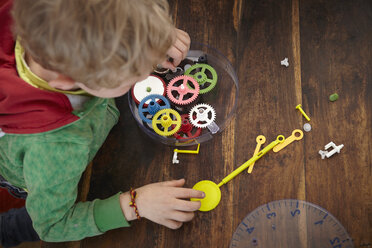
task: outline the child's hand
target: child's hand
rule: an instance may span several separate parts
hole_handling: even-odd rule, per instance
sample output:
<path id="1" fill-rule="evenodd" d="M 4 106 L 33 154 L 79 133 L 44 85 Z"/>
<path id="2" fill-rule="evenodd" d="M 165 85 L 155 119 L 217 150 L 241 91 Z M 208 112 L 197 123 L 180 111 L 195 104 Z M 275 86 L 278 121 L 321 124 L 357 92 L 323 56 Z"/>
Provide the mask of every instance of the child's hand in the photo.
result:
<path id="1" fill-rule="evenodd" d="M 188 198 L 204 198 L 204 192 L 182 187 L 185 182 L 184 178 L 179 180 L 169 181 L 150 184 L 137 189 L 136 188 L 137 196 L 135 200 L 138 210 L 140 216 L 148 219 L 154 222 L 165 226 L 172 229 L 176 229 L 181 227 L 183 223 L 192 220 L 194 216 L 194 211 L 198 210 L 201 204 L 200 201 L 189 201 Z M 136 216 L 133 208 L 129 207 L 130 197 L 128 191 L 120 196 L 120 203 L 126 218 L 128 221 L 136 219 Z"/>
<path id="2" fill-rule="evenodd" d="M 169 59 L 165 61 L 161 64 L 164 68 L 168 68 L 174 70 L 186 56 L 189 50 L 191 39 L 190 41 L 190 36 L 185 31 L 175 28 L 176 38 L 173 44 L 169 50 L 168 50 L 167 54 L 169 57 Z"/>

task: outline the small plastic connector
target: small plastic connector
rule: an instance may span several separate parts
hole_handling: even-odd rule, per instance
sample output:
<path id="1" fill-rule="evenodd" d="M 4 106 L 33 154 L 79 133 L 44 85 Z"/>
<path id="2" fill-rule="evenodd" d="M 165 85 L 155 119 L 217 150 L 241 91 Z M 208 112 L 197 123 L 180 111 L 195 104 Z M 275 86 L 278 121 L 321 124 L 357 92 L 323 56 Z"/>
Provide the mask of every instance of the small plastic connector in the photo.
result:
<path id="1" fill-rule="evenodd" d="M 308 132 L 312 130 L 310 129 L 312 128 L 310 124 L 309 123 L 305 123 L 303 126 L 304 131 Z"/>
<path id="2" fill-rule="evenodd" d="M 178 152 L 174 151 L 173 158 L 172 157 L 172 162 L 173 164 L 177 163 L 178 165 L 179 161 L 177 158 L 177 153 Z"/>
<path id="3" fill-rule="evenodd" d="M 289 64 L 287 56 L 285 59 L 281 61 L 281 65 L 288 67 L 289 67 Z"/>
<path id="4" fill-rule="evenodd" d="M 200 63 L 207 64 L 208 62 L 207 56 L 208 55 L 205 54 L 201 55 L 198 59 L 198 63 Z"/>
<path id="5" fill-rule="evenodd" d="M 326 157 L 328 158 L 335 154 L 336 152 L 339 153 L 340 153 L 340 150 L 345 146 L 342 144 L 338 146 L 335 146 L 337 145 L 333 142 L 331 142 L 326 145 L 325 146 L 325 151 L 320 150 L 319 153 L 320 154 L 322 159 L 324 159 Z M 327 150 L 332 147 L 333 149 L 329 151 L 327 151 Z"/>

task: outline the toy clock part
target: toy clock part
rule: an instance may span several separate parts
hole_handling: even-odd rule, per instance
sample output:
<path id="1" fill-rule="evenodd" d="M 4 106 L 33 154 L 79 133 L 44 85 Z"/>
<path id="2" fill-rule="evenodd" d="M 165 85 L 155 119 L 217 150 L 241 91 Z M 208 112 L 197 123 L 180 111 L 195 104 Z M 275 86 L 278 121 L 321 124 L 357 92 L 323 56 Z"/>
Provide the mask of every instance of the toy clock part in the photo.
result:
<path id="1" fill-rule="evenodd" d="M 188 58 L 183 59 L 179 65 L 178 64 L 177 70 L 178 72 L 178 68 L 182 69 L 182 75 L 183 75 L 185 71 L 197 62 L 197 58 L 194 59 L 196 60 L 186 57 Z"/>
<path id="2" fill-rule="evenodd" d="M 143 98 L 138 107 L 138 110 L 139 116 L 143 121 L 147 123 L 151 123 L 152 122 L 152 118 L 159 110 L 168 109 L 170 108 L 170 104 L 168 100 L 163 96 L 154 94 L 155 95 L 150 95 Z M 149 103 L 145 105 L 145 103 Z"/>
<path id="3" fill-rule="evenodd" d="M 190 103 L 194 101 L 197 97 L 199 93 L 199 85 L 195 79 L 189 76 L 183 76 L 185 75 L 176 77 L 170 81 L 167 87 L 167 96 L 170 101 L 178 105 L 185 105 Z"/>
<path id="4" fill-rule="evenodd" d="M 253 156 L 257 154 L 260 150 L 262 144 L 263 145 L 266 141 L 266 140 L 265 136 L 261 135 L 259 135 L 258 137 L 257 135 L 256 142 L 257 143 Z M 251 172 L 252 174 L 253 168 L 255 163 L 253 162 L 248 168 L 247 172 L 250 174 Z"/>
<path id="5" fill-rule="evenodd" d="M 181 140 L 193 138 L 200 136 L 202 130 L 201 128 L 197 128 L 195 127 L 190 123 L 188 114 L 185 114 L 181 115 L 181 126 L 179 130 L 174 134 L 174 136 L 177 140 Z"/>
<path id="6" fill-rule="evenodd" d="M 275 247 L 303 247 L 316 248 L 320 247 L 339 248 L 354 248 L 353 241 L 343 226 L 331 213 L 317 205 L 297 199 L 283 199 L 276 201 L 270 202 L 260 206 L 246 216 L 238 226 L 231 240 L 229 248 L 252 248 Z M 366 246 L 357 246 L 367 248 L 371 245 Z"/>
<path id="7" fill-rule="evenodd" d="M 203 94 L 208 92 L 212 90 L 215 86 L 217 82 L 217 74 L 214 68 L 209 65 L 205 64 L 195 64 L 190 67 L 185 71 L 185 75 L 192 76 L 198 82 L 200 86 L 200 90 L 199 94 Z"/>
<path id="8" fill-rule="evenodd" d="M 179 163 L 179 161 L 177 157 L 177 154 L 180 153 L 195 154 L 199 154 L 200 144 L 201 143 L 199 143 L 196 150 L 186 150 L 174 149 L 174 153 L 173 155 L 172 162 L 173 164 L 178 163 Z"/>
<path id="9" fill-rule="evenodd" d="M 176 69 L 171 71 L 165 75 L 165 79 L 169 81 L 178 76 L 180 76 L 184 74 L 184 70 L 180 67 L 176 67 Z"/>
<path id="10" fill-rule="evenodd" d="M 336 152 L 339 153 L 340 153 L 340 150 L 345 146 L 342 144 L 338 146 L 333 142 L 332 141 L 326 145 L 325 146 L 325 151 L 320 150 L 319 153 L 320 154 L 322 159 L 324 159 L 326 157 L 328 158 L 335 154 Z M 327 150 L 332 147 L 333 149 L 329 151 L 327 151 Z"/>
<path id="11" fill-rule="evenodd" d="M 156 133 L 162 136 L 170 136 L 174 134 L 180 129 L 181 125 L 181 117 L 179 113 L 176 110 L 168 108 L 169 109 L 163 109 L 157 112 L 152 119 L 152 127 Z"/>
<path id="12" fill-rule="evenodd" d="M 275 152 L 278 152 L 288 145 L 292 143 L 293 141 L 300 140 L 303 138 L 303 132 L 301 130 L 297 129 L 295 129 L 292 133 L 292 135 L 286 138 L 284 142 L 280 144 L 279 144 L 273 148 L 274 153 Z"/>
<path id="13" fill-rule="evenodd" d="M 166 91 L 166 85 L 164 81 L 160 77 L 153 75 L 151 75 L 144 80 L 136 83 L 132 88 L 131 92 L 133 100 L 135 101 L 137 105 L 147 96 L 154 94 L 161 95 L 165 95 Z M 149 103 L 147 102 L 146 102 L 145 106 Z"/>
<path id="14" fill-rule="evenodd" d="M 215 122 L 214 121 L 216 117 L 216 115 L 215 111 L 213 107 L 207 104 L 202 103 L 195 106 L 190 110 L 189 115 L 189 119 L 192 125 L 193 125 L 198 128 L 207 128 L 214 134 L 218 132 L 219 128 Z"/>
<path id="15" fill-rule="evenodd" d="M 268 145 L 259 152 L 224 178 L 223 178 L 221 182 L 217 184 L 212 181 L 208 180 L 203 180 L 197 183 L 193 187 L 193 189 L 203 191 L 205 194 L 204 199 L 194 198 L 189 199 L 192 201 L 201 201 L 201 206 L 198 211 L 209 211 L 215 208 L 219 203 L 221 199 L 221 194 L 220 187 L 230 181 L 256 161 L 278 144 L 283 142 L 285 138 L 283 135 L 279 135 L 276 140 L 275 140 Z"/>
<path id="16" fill-rule="evenodd" d="M 207 64 L 208 63 L 207 54 L 205 54 L 201 55 L 198 59 L 198 63 L 202 63 Z"/>
<path id="17" fill-rule="evenodd" d="M 159 65 L 156 65 L 153 69 L 154 72 L 158 74 L 162 74 L 160 75 L 168 73 L 170 70 L 169 68 L 164 68 L 161 64 L 157 64 Z"/>
<path id="18" fill-rule="evenodd" d="M 152 126 L 154 131 L 158 134 L 162 136 L 170 136 L 174 134 L 180 129 L 181 125 L 181 117 L 177 111 L 169 108 L 165 109 L 163 109 L 157 112 L 154 116 L 152 120 Z"/>

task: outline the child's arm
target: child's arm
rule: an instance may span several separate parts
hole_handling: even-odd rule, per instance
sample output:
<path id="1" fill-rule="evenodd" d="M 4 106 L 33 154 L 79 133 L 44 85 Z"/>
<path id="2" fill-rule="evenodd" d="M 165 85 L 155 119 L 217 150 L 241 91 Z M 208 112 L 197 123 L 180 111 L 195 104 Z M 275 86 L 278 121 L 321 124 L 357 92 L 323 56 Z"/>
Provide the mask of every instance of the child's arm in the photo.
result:
<path id="1" fill-rule="evenodd" d="M 148 219 L 154 222 L 168 227 L 174 229 L 180 228 L 184 222 L 190 221 L 194 216 L 194 212 L 200 208 L 200 201 L 189 201 L 189 198 L 203 198 L 204 194 L 203 192 L 187 188 L 182 188 L 185 182 L 184 178 L 179 180 L 169 181 L 150 184 L 137 189 L 136 190 L 137 193 L 136 202 L 140 216 Z M 129 192 L 127 192 L 120 195 L 120 205 L 127 220 L 134 220 L 136 217 L 134 210 L 129 206 L 130 198 Z"/>
<path id="2" fill-rule="evenodd" d="M 191 41 L 189 34 L 184 31 L 179 29 L 175 29 L 176 37 L 176 38 L 173 44 L 169 50 L 168 49 L 167 55 L 173 60 L 168 60 L 164 61 L 161 65 L 165 68 L 169 68 L 173 70 L 174 70 L 186 56 L 189 50 Z"/>
<path id="3" fill-rule="evenodd" d="M 27 188 L 29 193 L 26 202 L 26 208 L 33 222 L 33 226 L 42 240 L 50 242 L 57 242 L 79 240 L 86 237 L 98 235 L 108 230 L 120 227 L 129 226 L 122 213 L 119 200 L 119 193 L 104 200 L 97 199 L 93 201 L 79 202 L 75 203 L 77 195 L 78 184 L 81 176 L 89 159 L 89 148 L 83 144 L 79 144 L 81 140 L 78 136 L 71 139 L 75 139 L 76 143 L 68 142 L 48 142 L 48 138 L 41 137 L 39 142 L 35 142 L 27 150 L 23 158 L 25 180 L 27 184 Z"/>

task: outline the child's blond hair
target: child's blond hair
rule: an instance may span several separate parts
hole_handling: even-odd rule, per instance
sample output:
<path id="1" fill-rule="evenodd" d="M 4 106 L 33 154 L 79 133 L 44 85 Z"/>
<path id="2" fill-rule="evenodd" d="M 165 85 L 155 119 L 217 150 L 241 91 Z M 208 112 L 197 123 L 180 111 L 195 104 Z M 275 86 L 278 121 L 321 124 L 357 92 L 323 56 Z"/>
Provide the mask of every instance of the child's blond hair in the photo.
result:
<path id="1" fill-rule="evenodd" d="M 103 88 L 114 88 L 122 85 L 125 79 L 141 75 L 150 71 L 140 71 L 144 68 L 151 68 L 165 58 L 166 52 L 170 47 L 174 38 L 174 28 L 168 12 L 169 7 L 166 0 L 15 0 L 12 12 L 14 20 L 14 36 L 20 38 L 21 43 L 25 50 L 34 60 L 45 68 L 68 76 L 92 89 Z"/>

